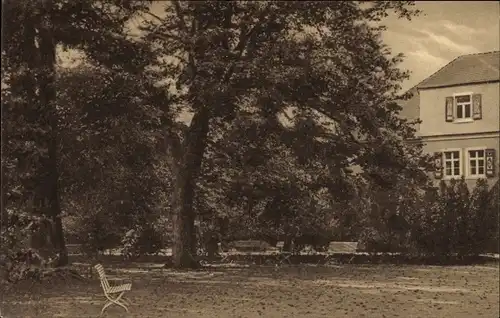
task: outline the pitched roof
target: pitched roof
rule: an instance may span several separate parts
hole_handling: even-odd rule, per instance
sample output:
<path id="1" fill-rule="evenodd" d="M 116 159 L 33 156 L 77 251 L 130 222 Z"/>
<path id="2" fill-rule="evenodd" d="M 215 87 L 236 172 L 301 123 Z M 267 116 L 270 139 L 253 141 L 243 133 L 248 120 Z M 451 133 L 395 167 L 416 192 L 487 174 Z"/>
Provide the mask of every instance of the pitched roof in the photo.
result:
<path id="1" fill-rule="evenodd" d="M 500 81 L 500 51 L 494 51 L 492 52 L 480 53 L 460 56 L 456 58 L 416 86 L 420 89 L 426 88 L 452 86 L 495 81 Z"/>

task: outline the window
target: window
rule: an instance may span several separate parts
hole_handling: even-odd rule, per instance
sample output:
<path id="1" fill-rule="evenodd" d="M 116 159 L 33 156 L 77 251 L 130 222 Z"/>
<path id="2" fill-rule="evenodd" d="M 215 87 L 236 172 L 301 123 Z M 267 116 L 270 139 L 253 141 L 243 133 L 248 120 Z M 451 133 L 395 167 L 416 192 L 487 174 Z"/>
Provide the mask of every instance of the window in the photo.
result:
<path id="1" fill-rule="evenodd" d="M 472 110 L 471 95 L 457 95 L 459 96 L 455 96 L 456 114 L 456 119 L 471 119 L 472 117 Z"/>
<path id="2" fill-rule="evenodd" d="M 457 151 L 445 151 L 444 154 L 444 168 L 445 176 L 448 177 L 460 177 L 461 175 L 460 162 L 460 151 L 456 150 Z"/>
<path id="3" fill-rule="evenodd" d="M 480 177 L 485 175 L 485 151 L 483 150 L 469 150 L 468 153 L 468 175 L 471 176 L 475 176 Z"/>

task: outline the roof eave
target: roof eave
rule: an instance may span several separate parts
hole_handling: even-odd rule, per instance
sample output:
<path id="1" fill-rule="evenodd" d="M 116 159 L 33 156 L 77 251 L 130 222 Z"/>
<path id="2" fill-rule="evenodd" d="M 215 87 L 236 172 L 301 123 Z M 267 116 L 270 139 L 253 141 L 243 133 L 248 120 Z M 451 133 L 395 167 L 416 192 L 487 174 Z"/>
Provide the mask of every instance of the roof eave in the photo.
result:
<path id="1" fill-rule="evenodd" d="M 418 90 L 427 89 L 434 89 L 441 88 L 454 87 L 461 86 L 472 85 L 483 84 L 496 83 L 500 82 L 500 79 L 496 79 L 498 80 L 480 81 L 468 82 L 456 84 L 444 85 L 439 85 L 425 86 L 417 87 Z"/>

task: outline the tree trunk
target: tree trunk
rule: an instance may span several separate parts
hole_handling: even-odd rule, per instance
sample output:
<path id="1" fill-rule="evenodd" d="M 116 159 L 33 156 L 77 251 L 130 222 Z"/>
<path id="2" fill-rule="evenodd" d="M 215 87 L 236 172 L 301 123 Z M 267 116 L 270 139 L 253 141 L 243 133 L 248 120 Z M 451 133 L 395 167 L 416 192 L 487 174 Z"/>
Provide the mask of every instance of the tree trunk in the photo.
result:
<path id="1" fill-rule="evenodd" d="M 68 258 L 62 225 L 60 204 L 59 199 L 59 173 L 57 165 L 57 161 L 58 123 L 56 105 L 55 75 L 56 53 L 56 44 L 52 32 L 52 24 L 50 20 L 49 10 L 45 10 L 41 22 L 39 48 L 40 52 L 41 70 L 39 86 L 40 90 L 40 100 L 41 118 L 45 119 L 44 126 L 48 128 L 48 132 L 45 140 L 48 152 L 47 157 L 42 168 L 45 172 L 43 176 L 43 183 L 45 187 L 40 189 L 43 203 L 44 214 L 51 220 L 52 226 L 50 235 L 52 246 L 58 255 L 57 262 L 53 265 L 60 266 L 65 266 L 68 262 Z M 50 9 L 51 1 L 47 1 L 45 5 Z"/>
<path id="2" fill-rule="evenodd" d="M 205 151 L 209 127 L 210 114 L 207 108 L 201 108 L 193 117 L 189 130 L 183 144 L 183 153 L 176 175 L 175 189 L 173 201 L 173 207 L 174 211 L 173 220 L 173 253 L 172 258 L 174 267 L 179 268 L 196 268 L 200 264 L 195 260 L 196 252 L 196 233 L 194 223 L 196 215 L 193 204 L 194 203 L 196 180 L 200 172 L 204 151 Z"/>
<path id="3" fill-rule="evenodd" d="M 1 189 L 1 203 L 0 201 L 1 206 L 0 219 L 3 224 L 8 224 L 8 215 L 6 207 L 7 203 L 7 194 L 9 181 L 7 178 L 6 168 L 2 161 L 1 168 L 1 176 L 2 180 Z M 5 134 L 2 130 L 2 149 L 6 149 L 4 147 L 6 138 Z M 4 160 L 6 159 L 5 157 Z"/>

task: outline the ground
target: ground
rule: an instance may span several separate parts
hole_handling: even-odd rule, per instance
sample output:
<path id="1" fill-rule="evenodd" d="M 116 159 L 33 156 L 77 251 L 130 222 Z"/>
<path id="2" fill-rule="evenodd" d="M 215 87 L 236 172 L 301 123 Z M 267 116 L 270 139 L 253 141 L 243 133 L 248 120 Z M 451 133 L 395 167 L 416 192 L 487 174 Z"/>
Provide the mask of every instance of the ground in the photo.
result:
<path id="1" fill-rule="evenodd" d="M 208 270 L 184 272 L 149 267 L 144 269 L 124 268 L 109 269 L 109 275 L 132 280 L 133 288 L 129 295 L 133 303 L 130 314 L 126 315 L 123 309 L 113 306 L 106 312 L 105 317 L 222 317 L 371 317 L 451 317 L 455 318 L 484 317 L 499 317 L 499 273 L 498 264 L 494 265 L 442 267 L 434 266 L 351 265 L 325 266 L 240 267 L 214 267 Z M 104 298 L 96 277 L 86 282 L 75 281 L 34 286 L 28 291 L 22 286 L 4 295 L 1 307 L 4 317 L 97 317 L 104 302 Z"/>

